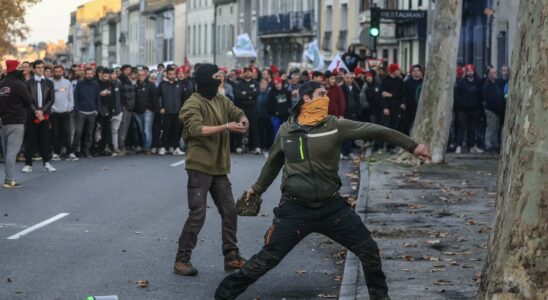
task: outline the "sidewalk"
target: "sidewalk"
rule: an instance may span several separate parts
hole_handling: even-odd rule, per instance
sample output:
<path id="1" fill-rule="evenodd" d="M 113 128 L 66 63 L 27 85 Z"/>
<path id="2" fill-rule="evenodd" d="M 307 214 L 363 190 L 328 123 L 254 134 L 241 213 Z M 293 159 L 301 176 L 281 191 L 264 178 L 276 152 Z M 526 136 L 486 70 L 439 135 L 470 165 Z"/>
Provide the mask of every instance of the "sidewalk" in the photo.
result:
<path id="1" fill-rule="evenodd" d="M 366 205 L 365 222 L 379 245 L 383 259 L 383 268 L 387 277 L 391 299 L 473 299 L 478 286 L 479 274 L 483 267 L 494 207 L 497 175 L 498 157 L 490 155 L 470 155 L 448 156 L 448 165 L 423 165 L 419 167 L 405 167 L 386 162 L 386 156 L 372 158 L 379 162 L 370 162 L 361 170 L 362 176 L 368 176 L 368 191 L 362 193 L 358 202 Z M 356 299 L 369 299 L 360 267 L 358 276 Z"/>

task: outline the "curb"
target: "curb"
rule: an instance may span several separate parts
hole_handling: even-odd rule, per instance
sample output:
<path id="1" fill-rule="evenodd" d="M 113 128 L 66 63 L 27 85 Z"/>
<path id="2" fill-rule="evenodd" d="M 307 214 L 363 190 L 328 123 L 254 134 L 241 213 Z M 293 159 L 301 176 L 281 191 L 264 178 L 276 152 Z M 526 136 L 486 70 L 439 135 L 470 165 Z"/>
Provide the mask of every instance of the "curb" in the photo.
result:
<path id="1" fill-rule="evenodd" d="M 358 287 L 359 271 L 361 265 L 359 259 L 351 252 L 347 250 L 347 254 L 344 269 L 343 277 L 339 294 L 339 300 L 355 300 L 357 296 L 358 290 L 357 292 Z M 358 201 L 355 210 L 363 221 L 361 222 L 365 222 L 365 211 L 367 204 L 367 191 L 369 179 L 369 172 L 365 160 L 360 162 L 360 181 L 358 195 Z M 369 148 L 365 155 L 366 160 L 371 154 L 371 150 Z"/>

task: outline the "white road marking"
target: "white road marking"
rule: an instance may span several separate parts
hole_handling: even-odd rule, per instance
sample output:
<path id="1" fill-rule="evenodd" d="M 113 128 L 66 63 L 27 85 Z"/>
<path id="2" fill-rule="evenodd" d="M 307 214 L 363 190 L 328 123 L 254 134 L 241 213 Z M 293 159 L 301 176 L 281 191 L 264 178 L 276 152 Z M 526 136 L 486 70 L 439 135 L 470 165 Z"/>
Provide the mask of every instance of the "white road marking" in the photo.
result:
<path id="1" fill-rule="evenodd" d="M 61 213 L 51 218 L 39 223 L 24 230 L 18 233 L 7 238 L 9 240 L 13 240 L 18 239 L 32 232 L 56 221 L 70 214 L 68 213 Z"/>
<path id="2" fill-rule="evenodd" d="M 184 159 L 180 161 L 172 164 L 169 166 L 174 167 L 184 164 L 185 164 L 185 159 Z"/>

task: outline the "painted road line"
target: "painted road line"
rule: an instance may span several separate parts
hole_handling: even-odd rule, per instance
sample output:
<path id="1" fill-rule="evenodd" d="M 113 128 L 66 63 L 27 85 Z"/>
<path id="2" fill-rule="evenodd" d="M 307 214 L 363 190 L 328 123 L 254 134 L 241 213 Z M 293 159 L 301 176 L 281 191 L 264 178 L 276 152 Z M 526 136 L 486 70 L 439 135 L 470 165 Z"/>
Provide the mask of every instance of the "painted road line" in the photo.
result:
<path id="1" fill-rule="evenodd" d="M 56 221 L 70 214 L 68 213 L 61 213 L 51 218 L 39 223 L 24 230 L 18 233 L 7 238 L 9 240 L 13 240 L 18 239 L 32 232 Z"/>
<path id="2" fill-rule="evenodd" d="M 173 167 L 176 167 L 180 165 L 185 164 L 185 159 L 184 159 L 180 161 L 172 164 L 169 166 Z"/>

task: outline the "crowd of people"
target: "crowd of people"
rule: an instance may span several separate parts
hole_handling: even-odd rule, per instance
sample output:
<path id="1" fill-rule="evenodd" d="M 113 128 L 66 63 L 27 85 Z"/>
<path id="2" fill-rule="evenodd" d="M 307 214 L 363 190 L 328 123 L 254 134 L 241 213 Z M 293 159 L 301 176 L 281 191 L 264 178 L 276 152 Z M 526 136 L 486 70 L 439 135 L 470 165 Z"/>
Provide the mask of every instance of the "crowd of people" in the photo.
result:
<path id="1" fill-rule="evenodd" d="M 72 65 L 67 69 L 60 65 L 50 65 L 41 60 L 31 62 L 6 62 L 7 70 L 2 72 L 0 88 L 13 87 L 15 79 L 24 85 L 28 99 L 22 112 L 0 97 L 0 117 L 5 125 L 17 124 L 25 126 L 19 134 L 24 138 L 16 159 L 25 162 L 22 172 L 32 172 L 33 161 L 41 160 L 45 171 L 57 171 L 51 162 L 63 159 L 74 161 L 95 156 L 120 156 L 137 153 L 148 155 L 186 155 L 179 114 L 182 104 L 197 90 L 193 73 L 198 67 L 159 64 L 155 70 L 142 66 L 124 65 L 113 69 L 93 64 Z M 231 133 L 230 150 L 239 154 L 244 153 L 267 154 L 282 123 L 288 120 L 291 109 L 299 99 L 298 88 L 308 81 L 320 82 L 326 88 L 329 99 L 329 114 L 340 118 L 377 123 L 409 135 L 414 122 L 423 81 L 424 69 L 419 65 L 413 65 L 405 77 L 398 64 L 382 64 L 366 70 L 358 65 L 359 59 L 351 57 L 355 61 L 346 68 L 323 72 L 293 69 L 286 72 L 273 65 L 261 70 L 253 63 L 244 68 L 229 70 L 225 67 L 220 67 L 222 75 L 218 92 L 227 96 L 249 117 L 249 132 L 244 135 Z M 509 68 L 504 66 L 498 79 L 496 70 L 490 66 L 485 79 L 477 75 L 474 65 L 458 66 L 454 106 L 455 115 L 450 138 L 450 150 L 460 153 L 467 148 L 470 152 L 497 151 L 500 146 L 500 130 L 504 115 L 505 99 L 508 89 Z M 395 146 L 378 141 L 371 141 L 373 150 L 379 152 L 395 152 Z M 352 158 L 354 142 L 346 142 L 341 149 L 341 159 Z M 6 137 L 2 137 L 2 154 L 7 157 Z M 5 182 L 15 182 L 12 175 L 8 175 Z"/>

